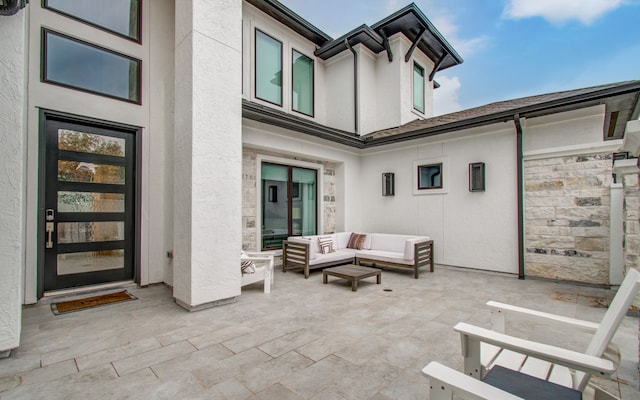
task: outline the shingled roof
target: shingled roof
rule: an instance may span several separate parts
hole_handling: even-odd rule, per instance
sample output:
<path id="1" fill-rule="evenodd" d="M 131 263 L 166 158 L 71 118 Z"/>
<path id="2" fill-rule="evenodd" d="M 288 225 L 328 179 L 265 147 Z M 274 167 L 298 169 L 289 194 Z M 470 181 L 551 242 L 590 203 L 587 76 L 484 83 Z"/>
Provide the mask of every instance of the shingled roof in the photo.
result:
<path id="1" fill-rule="evenodd" d="M 638 117 L 638 93 L 640 93 L 640 81 L 626 81 L 621 82 L 579 89 L 545 94 L 492 103 L 482 106 L 421 120 L 416 120 L 400 126 L 374 132 L 361 137 L 368 144 L 382 144 L 391 140 L 396 141 L 402 139 L 406 140 L 412 137 L 424 137 L 472 127 L 511 120 L 516 116 L 528 118 L 545 115 L 601 104 L 607 104 L 607 113 L 616 113 L 616 120 L 627 121 Z M 624 131 L 614 128 L 609 138 L 621 138 Z"/>

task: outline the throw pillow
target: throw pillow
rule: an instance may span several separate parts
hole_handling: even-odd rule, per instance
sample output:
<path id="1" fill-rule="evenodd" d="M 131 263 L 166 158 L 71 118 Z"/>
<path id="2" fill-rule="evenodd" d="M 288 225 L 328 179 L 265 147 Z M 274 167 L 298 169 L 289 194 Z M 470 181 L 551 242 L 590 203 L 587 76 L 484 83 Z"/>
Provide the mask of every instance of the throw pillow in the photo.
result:
<path id="1" fill-rule="evenodd" d="M 352 233 L 348 243 L 347 248 L 354 249 L 358 249 L 358 250 L 363 248 L 366 237 L 366 234 L 362 234 Z"/>
<path id="2" fill-rule="evenodd" d="M 246 260 L 241 260 L 241 270 L 242 274 L 252 274 L 256 271 L 254 262 L 250 260 L 244 259 Z"/>
<path id="3" fill-rule="evenodd" d="M 318 239 L 318 243 L 320 250 L 321 254 L 326 254 L 331 253 L 335 251 L 333 247 L 333 240 L 331 236 L 319 236 Z"/>

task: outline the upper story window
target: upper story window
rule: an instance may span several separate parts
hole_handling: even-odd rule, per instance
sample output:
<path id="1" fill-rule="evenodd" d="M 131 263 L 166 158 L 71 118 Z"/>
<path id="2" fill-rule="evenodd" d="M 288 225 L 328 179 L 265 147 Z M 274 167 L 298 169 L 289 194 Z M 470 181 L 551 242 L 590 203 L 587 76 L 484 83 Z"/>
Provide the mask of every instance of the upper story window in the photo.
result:
<path id="1" fill-rule="evenodd" d="M 314 63 L 312 59 L 294 50 L 293 49 L 292 54 L 292 110 L 311 116 L 314 116 Z"/>
<path id="2" fill-rule="evenodd" d="M 256 38 L 255 43 L 255 97 L 282 106 L 282 43 L 268 35 L 256 29 L 255 34 Z"/>
<path id="3" fill-rule="evenodd" d="M 121 54 L 44 29 L 43 34 L 43 54 L 42 77 L 43 81 L 140 104 L 141 61 Z"/>
<path id="4" fill-rule="evenodd" d="M 413 105 L 414 109 L 424 114 L 425 108 L 425 75 L 424 68 L 414 62 L 413 65 Z"/>
<path id="5" fill-rule="evenodd" d="M 135 41 L 140 42 L 141 0 L 44 0 L 44 7 L 89 24 Z"/>

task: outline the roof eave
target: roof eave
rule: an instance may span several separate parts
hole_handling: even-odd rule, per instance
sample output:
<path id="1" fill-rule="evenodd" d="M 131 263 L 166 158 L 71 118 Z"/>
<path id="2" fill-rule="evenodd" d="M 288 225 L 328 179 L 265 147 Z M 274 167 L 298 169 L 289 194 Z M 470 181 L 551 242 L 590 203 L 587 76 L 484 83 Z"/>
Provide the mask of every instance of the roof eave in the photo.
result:
<path id="1" fill-rule="evenodd" d="M 270 16 L 309 40 L 320 46 L 332 40 L 330 36 L 276 0 L 245 0 L 250 4 L 254 6 L 266 14 Z"/>
<path id="2" fill-rule="evenodd" d="M 366 146 L 360 137 L 354 134 L 322 125 L 284 112 L 243 99 L 242 104 L 242 117 L 259 122 L 310 135 L 333 142 L 361 149 Z"/>
<path id="3" fill-rule="evenodd" d="M 510 121 L 517 115 L 522 118 L 532 118 L 574 110 L 600 104 L 607 98 L 627 94 L 640 93 L 640 81 L 635 81 L 630 83 L 598 91 L 546 102 L 502 111 L 446 124 L 416 130 L 400 134 L 377 138 L 364 138 L 367 147 L 372 147 L 442 134 L 449 133 L 454 131 Z"/>

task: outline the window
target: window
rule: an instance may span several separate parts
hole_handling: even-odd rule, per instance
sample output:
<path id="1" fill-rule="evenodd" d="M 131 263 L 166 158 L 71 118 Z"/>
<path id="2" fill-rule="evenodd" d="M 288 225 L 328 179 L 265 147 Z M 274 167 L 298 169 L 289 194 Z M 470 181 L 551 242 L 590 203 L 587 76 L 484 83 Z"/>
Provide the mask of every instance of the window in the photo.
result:
<path id="1" fill-rule="evenodd" d="M 141 37 L 140 32 L 141 9 L 140 4 L 142 0 L 44 0 L 44 7 L 54 11 L 132 40 L 139 42 Z"/>
<path id="2" fill-rule="evenodd" d="M 140 104 L 140 67 L 141 61 L 133 58 L 43 29 L 43 41 L 44 51 L 42 71 L 42 77 L 43 81 Z"/>
<path id="3" fill-rule="evenodd" d="M 292 58 L 293 62 L 292 69 L 292 110 L 311 116 L 314 116 L 314 65 L 312 59 L 294 50 L 293 49 Z"/>
<path id="4" fill-rule="evenodd" d="M 413 105 L 414 109 L 422 113 L 426 112 L 425 111 L 425 93 L 424 68 L 414 62 L 413 67 Z"/>
<path id="5" fill-rule="evenodd" d="M 443 188 L 442 169 L 442 164 L 422 165 L 418 166 L 418 190 L 431 189 L 439 189 Z"/>
<path id="6" fill-rule="evenodd" d="M 317 170 L 263 162 L 261 166 L 262 193 L 261 197 L 262 213 L 262 250 L 282 248 L 282 242 L 289 236 L 316 235 L 317 231 Z"/>
<path id="7" fill-rule="evenodd" d="M 255 52 L 255 97 L 282 106 L 282 43 L 268 35 L 256 29 Z"/>

